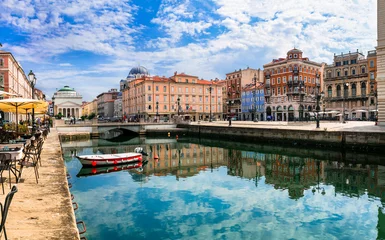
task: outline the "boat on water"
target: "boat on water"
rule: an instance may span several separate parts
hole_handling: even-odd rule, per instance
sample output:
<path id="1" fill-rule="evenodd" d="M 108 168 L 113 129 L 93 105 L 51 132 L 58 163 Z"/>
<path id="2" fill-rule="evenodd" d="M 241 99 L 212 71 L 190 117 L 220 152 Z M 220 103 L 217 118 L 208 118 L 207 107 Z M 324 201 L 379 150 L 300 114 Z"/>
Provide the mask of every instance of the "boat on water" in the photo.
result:
<path id="1" fill-rule="evenodd" d="M 139 171 L 141 171 L 144 164 L 143 162 L 136 162 L 132 163 L 120 165 L 110 166 L 93 167 L 91 168 L 87 167 L 83 167 L 79 172 L 77 175 L 77 177 L 85 177 L 94 175 L 103 174 L 114 172 L 124 171 L 125 170 L 136 169 Z"/>
<path id="2" fill-rule="evenodd" d="M 143 149 L 138 147 L 139 148 L 135 148 L 134 152 L 125 153 L 111 154 L 106 154 L 86 155 L 82 155 L 76 156 L 79 160 L 83 166 L 95 167 L 104 166 L 109 166 L 139 162 L 143 161 L 143 156 L 147 156 L 147 153 L 144 152 Z"/>

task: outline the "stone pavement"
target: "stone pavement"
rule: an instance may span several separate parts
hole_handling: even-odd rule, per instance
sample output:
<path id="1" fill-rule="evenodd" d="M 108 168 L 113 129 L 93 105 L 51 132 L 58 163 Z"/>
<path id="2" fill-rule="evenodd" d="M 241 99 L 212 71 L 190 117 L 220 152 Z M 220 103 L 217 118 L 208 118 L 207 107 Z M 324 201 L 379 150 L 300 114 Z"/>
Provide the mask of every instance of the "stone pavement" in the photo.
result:
<path id="1" fill-rule="evenodd" d="M 26 239 L 30 240 L 37 239 L 80 239 L 77 228 L 66 177 L 66 172 L 57 131 L 52 128 L 50 133 L 43 146 L 43 150 L 41 155 L 42 165 L 39 169 L 40 178 L 38 185 L 36 182 L 33 168 L 24 168 L 21 181 L 17 185 L 19 191 L 15 194 L 8 213 L 8 217 L 6 223 L 6 228 L 8 239 Z M 9 185 L 6 181 L 4 185 L 6 193 L 0 196 L 0 200 L 3 204 L 6 195 L 9 191 Z M 8 175 L 7 172 L 2 175 Z"/>
<path id="2" fill-rule="evenodd" d="M 385 126 L 376 126 L 375 122 L 363 121 L 348 121 L 345 123 L 327 121 L 320 121 L 320 127 L 318 130 L 316 127 L 316 122 L 272 122 L 262 121 L 258 122 L 248 121 L 231 121 L 232 127 L 249 127 L 253 128 L 276 129 L 294 130 L 315 131 L 335 131 L 358 132 L 381 132 L 385 133 Z M 228 126 L 229 122 L 227 121 L 215 121 L 211 122 L 205 121 L 198 122 L 191 122 L 192 125 L 218 126 Z"/>

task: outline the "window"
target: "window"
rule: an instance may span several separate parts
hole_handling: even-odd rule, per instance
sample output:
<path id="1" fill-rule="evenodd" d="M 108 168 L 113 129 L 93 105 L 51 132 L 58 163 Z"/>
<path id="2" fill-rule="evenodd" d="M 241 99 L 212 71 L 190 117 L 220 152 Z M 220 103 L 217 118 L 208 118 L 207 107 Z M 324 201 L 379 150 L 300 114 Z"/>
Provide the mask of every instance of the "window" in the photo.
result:
<path id="1" fill-rule="evenodd" d="M 174 86 L 171 87 L 171 92 L 174 92 Z"/>
<path id="2" fill-rule="evenodd" d="M 149 84 L 148 89 L 148 91 L 151 91 L 151 86 Z"/>
<path id="3" fill-rule="evenodd" d="M 297 58 L 297 54 L 294 54 L 294 58 Z"/>
<path id="4" fill-rule="evenodd" d="M 281 93 L 281 89 L 282 88 L 278 87 L 278 92 L 277 90 L 279 96 Z"/>
<path id="5" fill-rule="evenodd" d="M 332 97 L 332 88 L 330 85 L 328 88 L 328 97 Z"/>
<path id="6" fill-rule="evenodd" d="M 289 72 L 293 71 L 292 70 L 292 67 L 289 67 Z"/>
<path id="7" fill-rule="evenodd" d="M 356 64 L 357 62 L 356 58 L 355 60 L 354 58 L 352 61 L 351 59 L 351 64 Z"/>
<path id="8" fill-rule="evenodd" d="M 156 86 L 156 91 L 159 91 L 159 86 Z"/>
<path id="9" fill-rule="evenodd" d="M 363 82 L 361 85 L 361 95 L 364 96 L 366 95 L 366 83 Z"/>
<path id="10" fill-rule="evenodd" d="M 182 88 L 180 87 L 178 87 L 178 93 L 182 93 Z"/>
<path id="11" fill-rule="evenodd" d="M 195 88 L 192 88 L 192 93 L 195 93 Z"/>
<path id="12" fill-rule="evenodd" d="M 337 97 L 341 97 L 341 87 L 339 84 L 337 87 Z"/>
<path id="13" fill-rule="evenodd" d="M 349 89 L 349 85 L 348 87 L 345 83 L 344 88 L 344 98 L 347 98 L 349 94 L 348 95 Z"/>
<path id="14" fill-rule="evenodd" d="M 162 97 L 164 98 L 163 101 L 166 102 L 167 102 L 167 96 Z"/>
<path id="15" fill-rule="evenodd" d="M 163 92 L 167 92 L 167 87 L 165 85 L 163 88 Z"/>
<path id="16" fill-rule="evenodd" d="M 331 78 L 332 76 L 332 74 L 329 70 L 328 74 L 328 78 Z"/>
<path id="17" fill-rule="evenodd" d="M 365 72 L 365 67 L 362 67 L 361 72 L 363 75 Z"/>
<path id="18" fill-rule="evenodd" d="M 149 104 L 148 109 L 151 110 L 152 108 L 151 104 L 150 106 Z"/>
<path id="19" fill-rule="evenodd" d="M 336 62 L 336 66 L 341 66 L 341 62 Z"/>
<path id="20" fill-rule="evenodd" d="M 337 75 L 339 78 L 340 74 L 340 71 L 337 71 Z"/>
<path id="21" fill-rule="evenodd" d="M 348 70 L 345 70 L 344 72 L 345 76 L 348 76 Z"/>
<path id="22" fill-rule="evenodd" d="M 286 94 L 286 87 L 284 87 L 283 90 L 283 94 Z"/>
<path id="23" fill-rule="evenodd" d="M 290 59 L 292 59 L 292 55 L 290 53 L 289 58 Z"/>
<path id="24" fill-rule="evenodd" d="M 275 83 L 275 78 L 273 78 L 272 81 L 272 85 L 276 84 Z"/>
<path id="25" fill-rule="evenodd" d="M 200 102 L 202 102 L 202 96 L 200 96 L 199 99 Z"/>
<path id="26" fill-rule="evenodd" d="M 187 87 L 185 89 L 187 94 L 189 92 L 189 88 Z"/>
<path id="27" fill-rule="evenodd" d="M 352 84 L 352 95 L 353 97 L 356 96 L 356 84 Z"/>
<path id="28" fill-rule="evenodd" d="M 374 68 L 374 61 L 372 59 L 370 62 L 370 67 L 373 68 Z M 0 66 L 1 64 L 1 58 L 0 60 Z"/>
<path id="29" fill-rule="evenodd" d="M 148 95 L 148 101 L 152 101 L 152 95 Z"/>
<path id="30" fill-rule="evenodd" d="M 289 76 L 289 81 L 292 81 L 292 76 Z"/>
<path id="31" fill-rule="evenodd" d="M 187 79 L 185 79 L 186 83 L 188 83 L 190 81 Z"/>
<path id="32" fill-rule="evenodd" d="M 178 78 L 178 82 L 181 82 L 181 78 Z"/>
<path id="33" fill-rule="evenodd" d="M 352 69 L 352 75 L 355 75 L 356 73 L 355 69 Z"/>
<path id="34" fill-rule="evenodd" d="M 370 80 L 374 80 L 375 79 L 374 74 L 374 72 L 370 72 Z"/>
<path id="35" fill-rule="evenodd" d="M 280 84 L 281 80 L 280 78 L 277 78 L 277 84 Z"/>
<path id="36" fill-rule="evenodd" d="M 286 77 L 283 77 L 283 83 L 286 83 Z"/>
<path id="37" fill-rule="evenodd" d="M 304 81 L 306 84 L 307 80 L 307 77 L 304 77 Z"/>
<path id="38" fill-rule="evenodd" d="M 164 110 L 167 110 L 167 105 L 164 105 Z"/>
<path id="39" fill-rule="evenodd" d="M 344 62 L 343 60 L 343 65 L 348 65 L 349 64 L 349 60 L 345 60 Z"/>

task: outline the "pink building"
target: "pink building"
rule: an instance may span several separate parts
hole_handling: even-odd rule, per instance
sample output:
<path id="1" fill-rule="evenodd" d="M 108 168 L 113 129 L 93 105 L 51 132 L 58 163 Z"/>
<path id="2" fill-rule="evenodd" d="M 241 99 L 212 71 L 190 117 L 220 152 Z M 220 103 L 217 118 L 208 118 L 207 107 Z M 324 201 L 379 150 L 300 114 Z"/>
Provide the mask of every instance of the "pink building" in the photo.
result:
<path id="1" fill-rule="evenodd" d="M 169 120 L 174 118 L 179 115 L 185 119 L 189 119 L 193 121 L 202 120 L 208 120 L 211 112 L 213 119 L 222 119 L 223 103 L 222 88 L 218 81 L 209 81 L 200 79 L 196 76 L 189 75 L 175 72 L 174 76 L 168 78 L 156 76 L 145 76 L 128 81 L 123 91 L 123 115 L 128 118 L 135 119 L 152 121 L 159 120 Z"/>

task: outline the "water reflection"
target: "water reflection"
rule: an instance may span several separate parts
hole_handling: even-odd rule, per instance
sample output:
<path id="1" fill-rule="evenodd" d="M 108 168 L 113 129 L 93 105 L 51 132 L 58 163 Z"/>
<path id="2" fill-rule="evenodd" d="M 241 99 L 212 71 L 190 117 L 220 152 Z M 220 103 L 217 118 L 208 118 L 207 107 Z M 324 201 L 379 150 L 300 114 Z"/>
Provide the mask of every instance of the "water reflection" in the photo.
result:
<path id="1" fill-rule="evenodd" d="M 86 221 L 89 239 L 178 239 L 182 238 L 235 239 L 317 239 L 321 238 L 372 239 L 385 237 L 385 217 L 383 211 L 385 176 L 385 167 L 369 162 L 364 163 L 355 161 L 335 161 L 338 157 L 350 155 L 331 152 L 307 154 L 320 157 L 305 157 L 303 150 L 284 149 L 280 151 L 258 146 L 240 146 L 234 143 L 220 147 L 215 143 L 203 144 L 165 140 L 146 140 L 137 141 L 132 145 L 106 145 L 102 142 L 64 145 L 64 154 L 67 166 L 71 174 L 81 171 L 81 167 L 74 155 L 90 152 L 99 153 L 117 153 L 131 151 L 137 146 L 142 146 L 149 155 L 147 165 L 143 167 L 143 171 L 127 170 L 82 178 L 75 178 L 72 190 L 80 206 L 76 214 Z M 368 156 L 375 162 L 382 157 Z M 100 216 L 108 216 L 106 220 Z"/>

